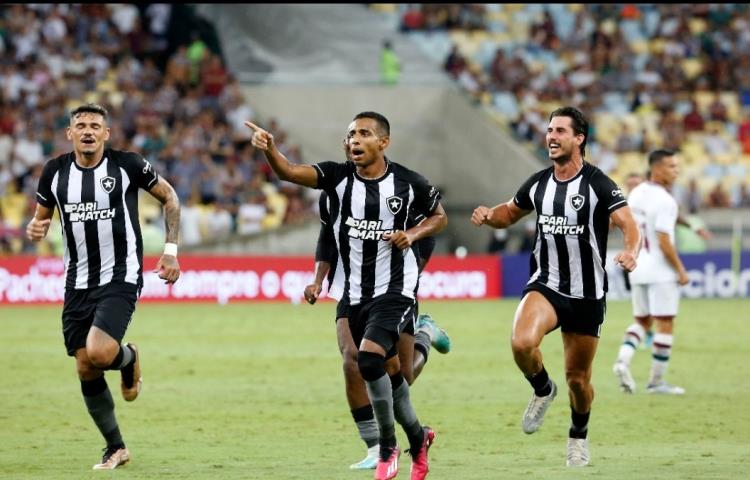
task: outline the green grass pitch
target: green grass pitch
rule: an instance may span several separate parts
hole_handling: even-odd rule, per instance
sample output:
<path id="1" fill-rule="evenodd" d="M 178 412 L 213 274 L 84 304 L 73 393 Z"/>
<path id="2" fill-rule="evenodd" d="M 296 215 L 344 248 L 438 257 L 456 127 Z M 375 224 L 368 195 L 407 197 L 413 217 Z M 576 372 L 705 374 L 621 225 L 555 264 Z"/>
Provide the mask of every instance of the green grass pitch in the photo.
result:
<path id="1" fill-rule="evenodd" d="M 351 472 L 347 466 L 365 454 L 346 404 L 333 322 L 335 304 L 328 302 L 314 306 L 285 304 L 173 305 L 139 305 L 126 339 L 140 345 L 145 386 L 137 402 L 125 403 L 119 395 L 119 372 L 107 374 L 121 428 L 134 460 L 115 472 L 92 472 L 91 465 L 99 460 L 103 441 L 84 408 L 72 360 L 65 355 L 60 328 L 60 307 L 0 307 L 0 478 L 17 479 L 352 479 L 372 479 L 372 472 Z M 532 391 L 513 362 L 509 342 L 512 318 L 518 299 L 494 301 L 426 302 L 421 307 L 451 334 L 454 349 L 445 356 L 433 351 L 425 371 L 411 389 L 419 419 L 438 432 L 431 456 L 431 479 L 549 479 L 582 477 L 616 479 L 695 479 L 744 477 L 750 468 L 750 381 L 747 375 L 750 300 L 684 300 L 681 307 L 668 379 L 688 390 L 681 398 L 646 395 L 643 388 L 650 366 L 650 352 L 638 351 L 632 368 L 640 389 L 632 397 L 620 393 L 611 367 L 630 315 L 629 303 L 611 301 L 592 375 L 596 393 L 589 429 L 591 466 L 575 472 L 565 468 L 566 437 L 571 415 L 566 394 L 558 395 L 539 433 L 524 435 L 519 420 Z M 548 371 L 565 392 L 560 332 L 552 332 L 541 345 Z M 409 456 L 402 456 L 400 478 L 408 478 Z M 406 438 L 398 428 L 399 441 Z"/>

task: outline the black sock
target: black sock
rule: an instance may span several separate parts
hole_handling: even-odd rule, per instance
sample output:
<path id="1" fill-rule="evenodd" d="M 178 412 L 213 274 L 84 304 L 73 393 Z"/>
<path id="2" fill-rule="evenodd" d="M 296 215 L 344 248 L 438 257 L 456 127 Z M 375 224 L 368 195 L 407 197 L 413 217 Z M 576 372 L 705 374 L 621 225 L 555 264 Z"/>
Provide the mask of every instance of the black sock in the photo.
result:
<path id="1" fill-rule="evenodd" d="M 541 371 L 536 374 L 532 376 L 526 376 L 526 378 L 534 389 L 536 395 L 540 397 L 550 395 L 552 387 L 549 381 L 549 377 L 546 370 L 543 365 Z"/>
<path id="2" fill-rule="evenodd" d="M 571 417 L 572 423 L 569 432 L 569 438 L 585 439 L 587 437 L 588 423 L 590 415 L 590 411 L 584 414 L 578 413 L 571 407 Z"/>
<path id="3" fill-rule="evenodd" d="M 81 388 L 86 405 L 90 415 L 105 439 L 108 447 L 123 447 L 124 445 L 114 413 L 114 402 L 103 375 L 96 379 L 89 381 L 81 380 Z"/>
<path id="4" fill-rule="evenodd" d="M 362 407 L 352 410 L 351 413 L 360 434 L 368 449 L 378 444 L 378 428 L 374 416 L 373 406 L 369 404 Z"/>

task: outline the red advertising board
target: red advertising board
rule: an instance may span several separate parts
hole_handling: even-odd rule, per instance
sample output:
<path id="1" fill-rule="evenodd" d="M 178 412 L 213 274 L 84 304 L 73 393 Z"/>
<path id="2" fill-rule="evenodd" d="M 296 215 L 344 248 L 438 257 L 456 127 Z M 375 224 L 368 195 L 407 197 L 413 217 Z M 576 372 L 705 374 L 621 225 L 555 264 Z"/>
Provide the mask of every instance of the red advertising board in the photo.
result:
<path id="1" fill-rule="evenodd" d="M 312 257 L 258 257 L 194 256 L 182 255 L 179 259 L 182 275 L 175 285 L 165 285 L 151 270 L 158 260 L 155 256 L 145 258 L 144 286 L 141 297 L 142 302 L 196 301 L 226 303 L 230 301 L 281 300 L 296 302 L 301 300 L 304 287 L 312 281 L 314 264 Z M 421 276 L 419 293 L 421 299 L 456 299 L 497 298 L 502 294 L 500 260 L 495 256 L 470 256 L 463 258 L 434 256 Z M 30 304 L 62 302 L 64 295 L 64 265 L 60 258 L 7 257 L 0 259 L 0 304 Z"/>

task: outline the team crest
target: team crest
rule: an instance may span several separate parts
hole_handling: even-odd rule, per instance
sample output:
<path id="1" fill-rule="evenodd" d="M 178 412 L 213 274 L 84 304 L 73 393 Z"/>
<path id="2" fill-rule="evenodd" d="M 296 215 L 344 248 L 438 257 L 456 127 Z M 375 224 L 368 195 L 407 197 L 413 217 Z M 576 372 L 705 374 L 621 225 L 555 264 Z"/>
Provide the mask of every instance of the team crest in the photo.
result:
<path id="1" fill-rule="evenodd" d="M 579 194 L 575 194 L 570 197 L 570 202 L 571 206 L 575 211 L 579 211 L 583 206 L 585 202 L 585 198 L 583 195 Z"/>
<path id="2" fill-rule="evenodd" d="M 403 203 L 403 199 L 397 196 L 391 196 L 386 199 L 386 203 L 389 210 L 394 216 L 401 210 Z"/>
<path id="3" fill-rule="evenodd" d="M 100 184 L 102 188 L 105 192 L 109 194 L 110 193 L 114 190 L 116 182 L 115 178 L 114 178 L 110 176 L 106 176 L 100 179 Z"/>

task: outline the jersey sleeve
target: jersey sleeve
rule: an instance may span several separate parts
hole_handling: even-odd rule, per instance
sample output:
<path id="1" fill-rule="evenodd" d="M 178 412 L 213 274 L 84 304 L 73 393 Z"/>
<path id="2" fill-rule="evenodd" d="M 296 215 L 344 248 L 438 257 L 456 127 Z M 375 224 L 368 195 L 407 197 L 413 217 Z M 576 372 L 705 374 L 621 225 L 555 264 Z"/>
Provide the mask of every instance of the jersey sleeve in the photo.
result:
<path id="1" fill-rule="evenodd" d="M 622 207 L 627 206 L 627 202 L 623 193 L 619 186 L 617 184 L 601 171 L 596 171 L 591 180 L 591 185 L 599 200 L 606 208 L 609 214 Z"/>
<path id="2" fill-rule="evenodd" d="M 675 227 L 678 216 L 678 208 L 677 203 L 673 201 L 669 201 L 662 204 L 658 210 L 654 222 L 654 229 L 658 232 L 669 233 L 673 232 Z"/>
<path id="3" fill-rule="evenodd" d="M 523 210 L 534 210 L 534 205 L 531 196 L 531 188 L 539 179 L 540 174 L 538 173 L 533 175 L 524 182 L 513 198 L 514 203 Z"/>
<path id="4" fill-rule="evenodd" d="M 159 176 L 149 161 L 140 155 L 135 153 L 130 153 L 125 163 L 128 174 L 131 180 L 132 184 L 145 190 L 149 190 L 155 186 L 158 181 Z"/>
<path id="5" fill-rule="evenodd" d="M 429 182 L 423 177 L 421 175 L 415 174 L 412 184 L 415 196 L 414 201 L 414 207 L 415 211 L 413 212 L 414 218 L 418 218 L 420 214 L 426 216 L 430 216 L 436 209 L 441 198 L 441 193 L 437 188 L 429 184 Z"/>
<path id="6" fill-rule="evenodd" d="M 52 182 L 55 175 L 59 168 L 59 162 L 55 160 L 50 160 L 45 165 L 39 181 L 36 196 L 37 202 L 47 208 L 53 208 L 56 203 L 54 195 L 52 191 Z"/>
<path id="7" fill-rule="evenodd" d="M 329 190 L 334 188 L 347 173 L 347 167 L 346 163 L 341 163 L 329 161 L 314 164 L 313 166 L 316 170 L 318 174 L 318 180 L 316 189 Z"/>
<path id="8" fill-rule="evenodd" d="M 319 202 L 320 220 L 321 224 L 316 248 L 315 259 L 316 262 L 324 261 L 332 264 L 336 261 L 337 253 L 335 239 L 333 231 L 333 227 L 330 220 L 330 215 L 327 198 L 327 196 L 324 191 L 320 196 Z"/>

